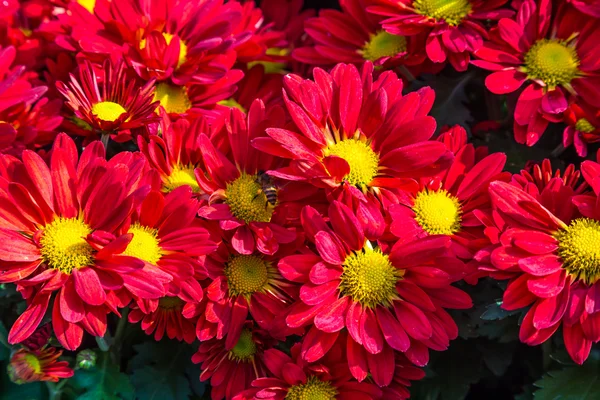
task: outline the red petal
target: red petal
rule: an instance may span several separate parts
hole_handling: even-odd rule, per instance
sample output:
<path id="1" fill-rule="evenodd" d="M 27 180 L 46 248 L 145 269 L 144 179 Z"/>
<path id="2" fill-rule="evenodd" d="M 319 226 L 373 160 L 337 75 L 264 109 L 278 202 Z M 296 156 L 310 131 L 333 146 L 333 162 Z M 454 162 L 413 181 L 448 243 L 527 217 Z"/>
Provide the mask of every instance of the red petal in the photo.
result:
<path id="1" fill-rule="evenodd" d="M 376 354 L 382 351 L 384 347 L 384 342 L 382 333 L 374 313 L 371 309 L 365 308 L 362 313 L 360 324 L 360 328 L 362 343 L 367 351 L 372 354 Z"/>
<path id="2" fill-rule="evenodd" d="M 0 228 L 0 259 L 5 261 L 14 262 L 31 262 L 40 259 L 40 254 L 38 249 L 31 239 L 26 238 L 25 236 L 16 231 L 4 228 Z"/>
<path id="3" fill-rule="evenodd" d="M 410 340 L 402 327 L 398 321 L 387 308 L 377 307 L 376 313 L 379 324 L 384 337 L 388 344 L 394 349 L 402 352 L 406 352 L 410 345 Z"/>
<path id="4" fill-rule="evenodd" d="M 301 354 L 304 360 L 308 362 L 314 362 L 322 358 L 331 348 L 337 339 L 339 332 L 331 333 L 327 333 L 320 331 L 315 327 L 312 327 L 303 339 Z"/>
<path id="5" fill-rule="evenodd" d="M 338 289 L 339 281 L 335 280 L 321 285 L 315 285 L 311 283 L 308 283 L 302 286 L 300 290 L 300 299 L 305 303 L 309 305 L 316 305 L 320 304 L 329 297 L 333 295 Z"/>
<path id="6" fill-rule="evenodd" d="M 377 354 L 367 354 L 367 358 L 370 371 L 376 384 L 382 387 L 388 386 L 391 382 L 394 375 L 395 364 L 394 361 L 394 351 L 386 345 L 381 352 Z"/>
<path id="7" fill-rule="evenodd" d="M 398 320 L 407 333 L 413 338 L 417 340 L 427 340 L 432 336 L 433 332 L 432 326 L 424 313 L 417 307 L 409 303 L 396 301 L 394 303 L 394 307 L 396 314 Z"/>
<path id="8" fill-rule="evenodd" d="M 50 298 L 50 293 L 40 293 L 33 298 L 33 300 L 15 322 L 10 331 L 8 337 L 8 342 L 11 344 L 19 343 L 28 338 L 36 329 L 44 316 L 47 309 Z"/>
<path id="9" fill-rule="evenodd" d="M 336 265 L 341 265 L 345 258 L 345 252 L 341 244 L 337 238 L 330 233 L 325 231 L 319 231 L 315 236 L 315 243 L 317 250 L 325 262 Z"/>
<path id="10" fill-rule="evenodd" d="M 562 268 L 562 263 L 559 257 L 553 254 L 549 254 L 545 255 L 535 256 L 525 258 L 520 260 L 519 260 L 518 264 L 521 269 L 526 272 L 532 275 L 537 276 L 543 276 L 552 274 L 561 270 Z"/>
<path id="11" fill-rule="evenodd" d="M 536 308 L 533 320 L 533 326 L 537 329 L 544 329 L 552 327 L 560 321 L 566 310 L 568 304 L 570 291 L 568 286 L 563 289 L 559 295 L 541 300 Z"/>
<path id="12" fill-rule="evenodd" d="M 92 305 L 100 305 L 104 303 L 106 299 L 106 293 L 102 287 L 98 276 L 92 268 L 88 267 L 81 268 L 77 268 L 73 270 L 73 275 L 75 286 L 77 293 L 85 303 Z"/>
<path id="13" fill-rule="evenodd" d="M 585 338 L 581 327 L 578 323 L 570 326 L 565 325 L 563 328 L 563 336 L 566 349 L 573 360 L 580 365 L 587 359 L 591 350 L 592 341 Z"/>
<path id="14" fill-rule="evenodd" d="M 347 349 L 348 365 L 351 373 L 359 382 L 364 380 L 368 374 L 368 370 L 367 357 L 366 352 L 362 346 L 354 341 L 351 336 L 347 336 Z"/>
<path id="15" fill-rule="evenodd" d="M 344 296 L 329 306 L 323 309 L 315 316 L 314 323 L 317 328 L 325 332 L 331 333 L 332 332 L 336 332 L 344 328 L 345 324 L 346 311 L 350 300 L 348 296 Z"/>
<path id="16" fill-rule="evenodd" d="M 52 322 L 55 335 L 59 341 L 66 349 L 74 351 L 80 346 L 83 336 L 83 330 L 79 325 L 67 322 L 62 317 L 57 302 L 55 302 L 52 314 Z"/>

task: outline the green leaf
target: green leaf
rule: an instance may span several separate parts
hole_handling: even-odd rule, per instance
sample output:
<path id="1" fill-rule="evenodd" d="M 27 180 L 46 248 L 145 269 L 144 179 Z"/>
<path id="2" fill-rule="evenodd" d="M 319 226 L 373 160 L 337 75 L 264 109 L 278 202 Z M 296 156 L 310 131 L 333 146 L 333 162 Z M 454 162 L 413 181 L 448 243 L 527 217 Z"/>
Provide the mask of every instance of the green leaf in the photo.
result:
<path id="1" fill-rule="evenodd" d="M 77 399 L 80 400 L 130 400 L 134 399 L 134 389 L 129 380 L 128 376 L 120 372 L 118 367 L 110 362 L 110 356 L 106 353 L 102 353 L 98 358 L 96 366 L 88 370 L 76 370 L 74 377 L 70 379 L 69 383 L 73 388 L 83 392 Z"/>
<path id="2" fill-rule="evenodd" d="M 497 301 L 493 303 L 486 306 L 486 311 L 481 315 L 481 319 L 486 320 L 501 320 L 512 315 L 518 314 L 520 311 L 507 311 L 501 308 L 502 301 Z"/>
<path id="3" fill-rule="evenodd" d="M 595 400 L 600 399 L 600 360 L 591 357 L 585 364 L 581 366 L 567 367 L 558 371 L 552 371 L 545 375 L 539 380 L 534 385 L 540 388 L 534 394 L 534 400 Z"/>
<path id="4" fill-rule="evenodd" d="M 159 342 L 150 341 L 134 346 L 137 353 L 131 360 L 129 364 L 133 384 L 136 390 L 136 397 L 141 400 L 188 400 L 192 394 L 192 390 L 197 396 L 201 396 L 204 392 L 203 384 L 198 384 L 199 369 L 191 363 L 191 357 L 193 353 L 191 346 L 171 340 L 163 340 Z"/>
<path id="5" fill-rule="evenodd" d="M 16 384 L 10 381 L 6 370 L 7 364 L 5 363 L 0 363 L 0 400 L 38 400 L 47 398 L 47 393 L 45 385 L 40 382 L 35 382 L 19 385 Z"/>

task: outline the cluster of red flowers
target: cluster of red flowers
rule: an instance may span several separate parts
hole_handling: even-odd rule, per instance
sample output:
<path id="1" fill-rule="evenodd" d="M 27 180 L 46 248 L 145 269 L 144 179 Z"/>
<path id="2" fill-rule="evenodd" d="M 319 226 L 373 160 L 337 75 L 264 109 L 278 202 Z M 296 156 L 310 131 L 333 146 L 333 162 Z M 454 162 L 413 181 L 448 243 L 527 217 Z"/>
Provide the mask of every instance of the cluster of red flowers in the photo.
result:
<path id="1" fill-rule="evenodd" d="M 510 310 L 530 307 L 521 327 L 521 341 L 535 346 L 551 337 L 561 325 L 566 347 L 573 359 L 582 364 L 600 333 L 600 185 L 600 164 L 588 161 L 582 165 L 583 180 L 574 168 L 554 174 L 547 163 L 515 175 L 503 171 L 506 155 L 468 144 L 465 129 L 456 126 L 435 137 L 436 121 L 429 114 L 436 95 L 430 87 L 403 94 L 404 81 L 447 65 L 464 72 L 470 64 L 493 71 L 485 82 L 491 92 L 505 94 L 527 83 L 516 104 L 514 123 L 516 140 L 534 145 L 550 122 L 567 122 L 564 141 L 584 155 L 587 143 L 600 139 L 600 52 L 595 50 L 600 9 L 596 1 L 571 0 L 553 9 L 551 0 L 341 0 L 341 11 L 302 12 L 302 0 L 264 0 L 259 3 L 216 0 L 26 0 L 0 3 L 0 283 L 14 283 L 28 304 L 10 330 L 9 343 L 28 341 L 42 322 L 51 321 L 53 333 L 65 350 L 79 349 L 85 333 L 102 337 L 107 331 L 107 316 L 128 310 L 127 318 L 157 340 L 167 337 L 200 345 L 193 359 L 199 366 L 201 380 L 210 380 L 213 399 L 408 399 L 410 382 L 423 378 L 430 350 L 444 351 L 459 332 L 448 310 L 471 308 L 471 298 L 454 283 L 482 278 L 510 279 L 502 307 Z M 42 345 L 17 351 L 12 358 L 28 367 L 26 381 L 70 376 L 57 351 Z M 296 343 L 285 353 L 281 342 Z"/>

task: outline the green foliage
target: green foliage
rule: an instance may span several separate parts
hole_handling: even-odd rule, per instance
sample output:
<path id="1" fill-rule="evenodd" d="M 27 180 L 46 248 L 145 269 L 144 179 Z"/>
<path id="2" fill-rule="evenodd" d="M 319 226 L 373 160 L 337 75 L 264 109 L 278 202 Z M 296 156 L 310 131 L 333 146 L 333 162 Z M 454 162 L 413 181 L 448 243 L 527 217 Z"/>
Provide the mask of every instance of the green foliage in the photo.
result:
<path id="1" fill-rule="evenodd" d="M 192 395 L 201 396 L 204 392 L 204 384 L 199 382 L 199 368 L 190 362 L 193 351 L 191 346 L 171 340 L 164 339 L 160 342 L 148 341 L 133 347 L 137 353 L 130 361 L 129 368 L 131 372 L 132 382 L 136 392 L 136 398 L 146 400 L 188 400 Z"/>
<path id="2" fill-rule="evenodd" d="M 99 354 L 96 366 L 87 370 L 76 370 L 74 377 L 70 379 L 69 384 L 79 395 L 75 398 L 78 400 L 134 400 L 134 389 L 129 379 L 129 377 L 120 371 L 117 365 L 113 364 L 108 353 Z"/>
<path id="3" fill-rule="evenodd" d="M 539 380 L 535 384 L 539 389 L 534 392 L 534 400 L 595 400 L 600 399 L 600 362 L 598 355 L 594 354 L 581 366 L 572 366 L 563 368 L 562 370 L 550 371 Z"/>
<path id="4" fill-rule="evenodd" d="M 478 382 L 482 378 L 481 360 L 481 356 L 477 349 L 467 341 L 463 340 L 455 340 L 451 345 L 447 351 L 439 353 L 433 353 L 431 362 L 429 368 L 426 369 L 427 375 L 422 381 L 415 383 L 414 388 L 411 392 L 414 398 L 420 400 L 460 400 L 464 399 L 469 391 L 471 384 Z"/>

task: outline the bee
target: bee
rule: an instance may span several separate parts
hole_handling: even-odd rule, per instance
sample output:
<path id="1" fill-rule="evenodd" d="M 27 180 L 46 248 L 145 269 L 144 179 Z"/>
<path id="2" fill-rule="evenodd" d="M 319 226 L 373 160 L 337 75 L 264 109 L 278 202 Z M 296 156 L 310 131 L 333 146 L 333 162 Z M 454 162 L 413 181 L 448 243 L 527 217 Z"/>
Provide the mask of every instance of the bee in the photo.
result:
<path id="1" fill-rule="evenodd" d="M 261 190 L 264 194 L 267 200 L 266 206 L 270 206 L 275 207 L 277 200 L 277 195 L 278 189 L 273 180 L 270 176 L 263 171 L 258 171 L 256 182 L 261 186 Z M 257 196 L 261 193 L 259 192 Z"/>

